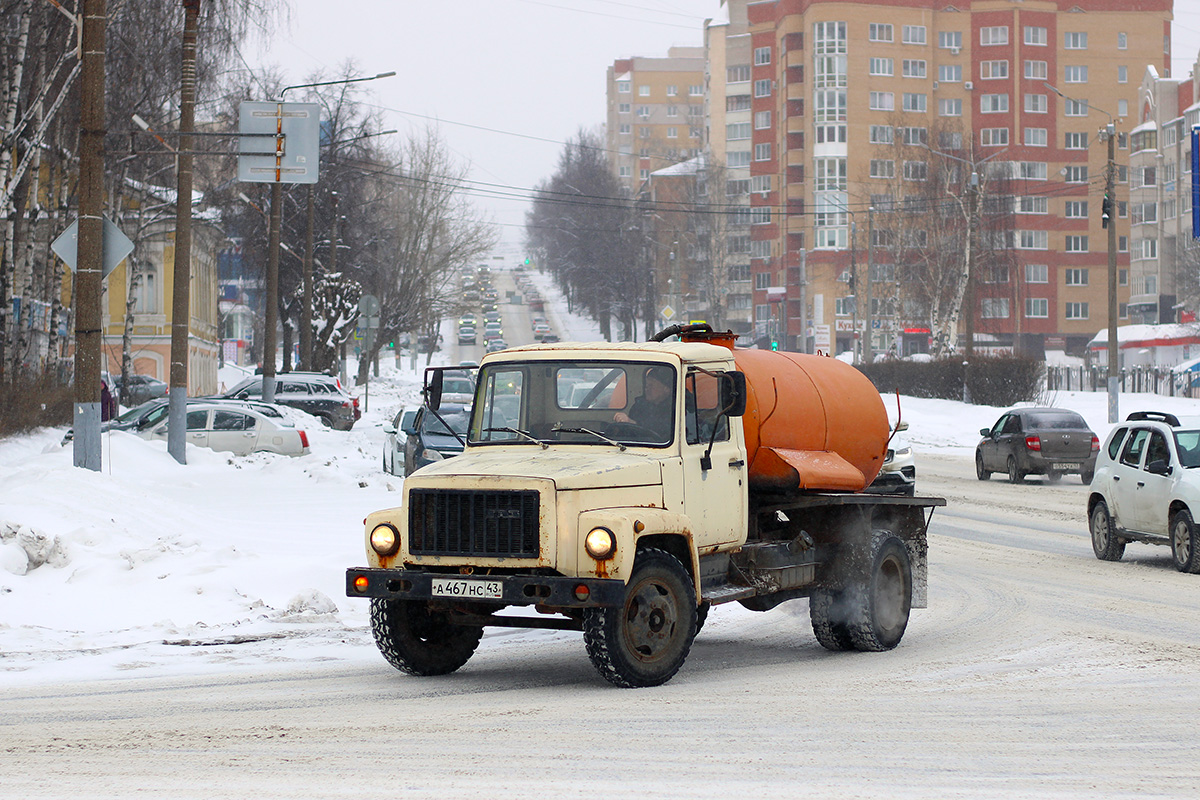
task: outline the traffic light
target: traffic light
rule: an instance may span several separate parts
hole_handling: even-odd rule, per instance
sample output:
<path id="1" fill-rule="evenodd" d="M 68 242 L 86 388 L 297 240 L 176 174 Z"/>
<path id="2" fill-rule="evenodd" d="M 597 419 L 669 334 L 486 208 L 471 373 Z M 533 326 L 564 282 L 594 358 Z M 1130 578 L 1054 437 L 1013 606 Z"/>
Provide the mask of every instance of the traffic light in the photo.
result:
<path id="1" fill-rule="evenodd" d="M 1113 212 L 1113 201 L 1110 193 L 1106 189 L 1102 203 L 1102 228 L 1108 229 L 1110 222 Z"/>
<path id="2" fill-rule="evenodd" d="M 776 339 L 772 339 L 771 344 L 771 351 L 778 351 L 779 347 L 779 343 Z"/>

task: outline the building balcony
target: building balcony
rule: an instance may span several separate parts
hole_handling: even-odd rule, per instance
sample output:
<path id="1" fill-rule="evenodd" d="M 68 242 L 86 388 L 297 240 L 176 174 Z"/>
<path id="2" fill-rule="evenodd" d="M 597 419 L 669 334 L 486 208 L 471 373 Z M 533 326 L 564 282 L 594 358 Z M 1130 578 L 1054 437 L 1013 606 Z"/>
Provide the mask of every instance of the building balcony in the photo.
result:
<path id="1" fill-rule="evenodd" d="M 801 167 L 805 164 L 805 152 L 798 150 L 787 150 L 785 158 L 785 166 L 790 167 L 798 166 Z"/>
<path id="2" fill-rule="evenodd" d="M 806 120 L 802 117 L 788 117 L 786 124 L 786 132 L 789 134 L 803 134 L 806 128 Z"/>
<path id="3" fill-rule="evenodd" d="M 801 100 L 805 97 L 806 93 L 804 84 L 800 83 L 790 83 L 786 88 L 786 99 L 790 101 Z"/>

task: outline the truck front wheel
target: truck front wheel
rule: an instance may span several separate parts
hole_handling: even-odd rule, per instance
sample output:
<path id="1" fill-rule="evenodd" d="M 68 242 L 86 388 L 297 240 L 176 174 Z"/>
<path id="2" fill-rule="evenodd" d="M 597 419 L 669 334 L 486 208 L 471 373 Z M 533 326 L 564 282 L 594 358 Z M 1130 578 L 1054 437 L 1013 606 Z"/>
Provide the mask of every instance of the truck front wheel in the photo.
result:
<path id="1" fill-rule="evenodd" d="M 455 625 L 449 622 L 445 614 L 430 609 L 428 603 L 421 601 L 372 598 L 370 609 L 371 628 L 378 648 L 388 662 L 398 670 L 416 676 L 444 675 L 453 672 L 465 664 L 475 652 L 482 635 L 482 628 Z"/>
<path id="2" fill-rule="evenodd" d="M 601 676 L 616 686 L 634 688 L 660 685 L 670 680 L 683 665 L 698 627 L 694 582 L 677 557 L 657 548 L 647 548 L 638 553 L 636 563 L 627 586 L 623 606 L 585 609 L 584 618 L 584 638 L 590 660 Z"/>

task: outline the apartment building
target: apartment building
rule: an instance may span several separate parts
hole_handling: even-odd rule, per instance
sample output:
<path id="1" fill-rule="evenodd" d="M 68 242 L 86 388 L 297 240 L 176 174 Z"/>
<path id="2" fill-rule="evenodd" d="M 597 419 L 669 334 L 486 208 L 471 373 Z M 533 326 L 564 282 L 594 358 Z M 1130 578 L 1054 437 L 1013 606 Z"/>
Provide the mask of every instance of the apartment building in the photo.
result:
<path id="1" fill-rule="evenodd" d="M 923 352 L 955 303 L 962 303 L 961 323 L 947 336 L 960 346 L 967 330 L 979 346 L 1014 347 L 1034 352 L 1045 346 L 1082 350 L 1090 336 L 1107 325 L 1107 237 L 1100 221 L 1108 147 L 1098 134 L 1111 121 L 1116 130 L 1121 275 L 1129 282 L 1128 174 L 1130 134 L 1137 121 L 1138 77 L 1149 66 L 1165 74 L 1168 67 L 1172 0 L 987 0 L 941 4 L 912 0 L 837 3 L 833 0 L 726 0 L 727 20 L 708 25 L 710 146 L 733 169 L 748 168 L 752 323 L 761 329 L 786 319 L 786 349 L 838 351 L 861 348 L 868 330 L 873 352 Z M 972 222 L 974 284 L 961 296 L 936 284 L 938 276 L 916 262 L 953 261 L 937 229 L 959 216 Z M 618 62 L 610 72 L 610 85 L 627 75 L 631 93 L 640 82 L 631 62 Z M 610 101 L 610 136 L 621 116 Z M 1128 300 L 1129 285 L 1120 286 L 1121 301 Z"/>
<path id="2" fill-rule="evenodd" d="M 652 172 L 699 155 L 702 147 L 704 119 L 704 81 L 705 57 L 703 47 L 673 47 L 665 58 L 637 57 L 616 60 L 607 70 L 606 83 L 607 106 L 606 140 L 618 178 L 630 197 L 635 196 Z"/>
<path id="3" fill-rule="evenodd" d="M 1200 55 L 1188 79 L 1164 78 L 1155 66 L 1147 66 L 1141 81 L 1130 138 L 1128 215 L 1130 251 L 1130 290 L 1128 317 L 1131 323 L 1151 324 L 1195 321 L 1200 310 L 1200 247 L 1193 235 L 1193 147 L 1190 133 L 1200 122 Z"/>

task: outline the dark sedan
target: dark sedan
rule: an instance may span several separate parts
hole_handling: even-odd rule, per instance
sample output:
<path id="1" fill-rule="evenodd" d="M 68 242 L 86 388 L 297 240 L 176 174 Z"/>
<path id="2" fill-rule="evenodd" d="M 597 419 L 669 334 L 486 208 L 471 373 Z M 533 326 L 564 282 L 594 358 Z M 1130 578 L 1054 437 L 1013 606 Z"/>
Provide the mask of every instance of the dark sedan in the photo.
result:
<path id="1" fill-rule="evenodd" d="M 409 427 L 404 432 L 408 434 L 404 452 L 405 474 L 411 474 L 415 470 L 428 464 L 462 454 L 469 421 L 469 407 L 459 404 L 442 404 L 436 415 L 427 407 L 421 407 Z"/>
<path id="2" fill-rule="evenodd" d="M 1057 482 L 1064 473 L 1078 474 L 1084 484 L 1091 484 L 1099 447 L 1099 439 L 1079 413 L 1059 408 L 1032 407 L 1008 410 L 991 428 L 980 429 L 983 438 L 977 446 L 975 458 L 977 477 L 986 481 L 993 472 L 1007 473 L 1010 482 L 1019 483 L 1028 475 L 1044 475 L 1049 482 Z"/>

